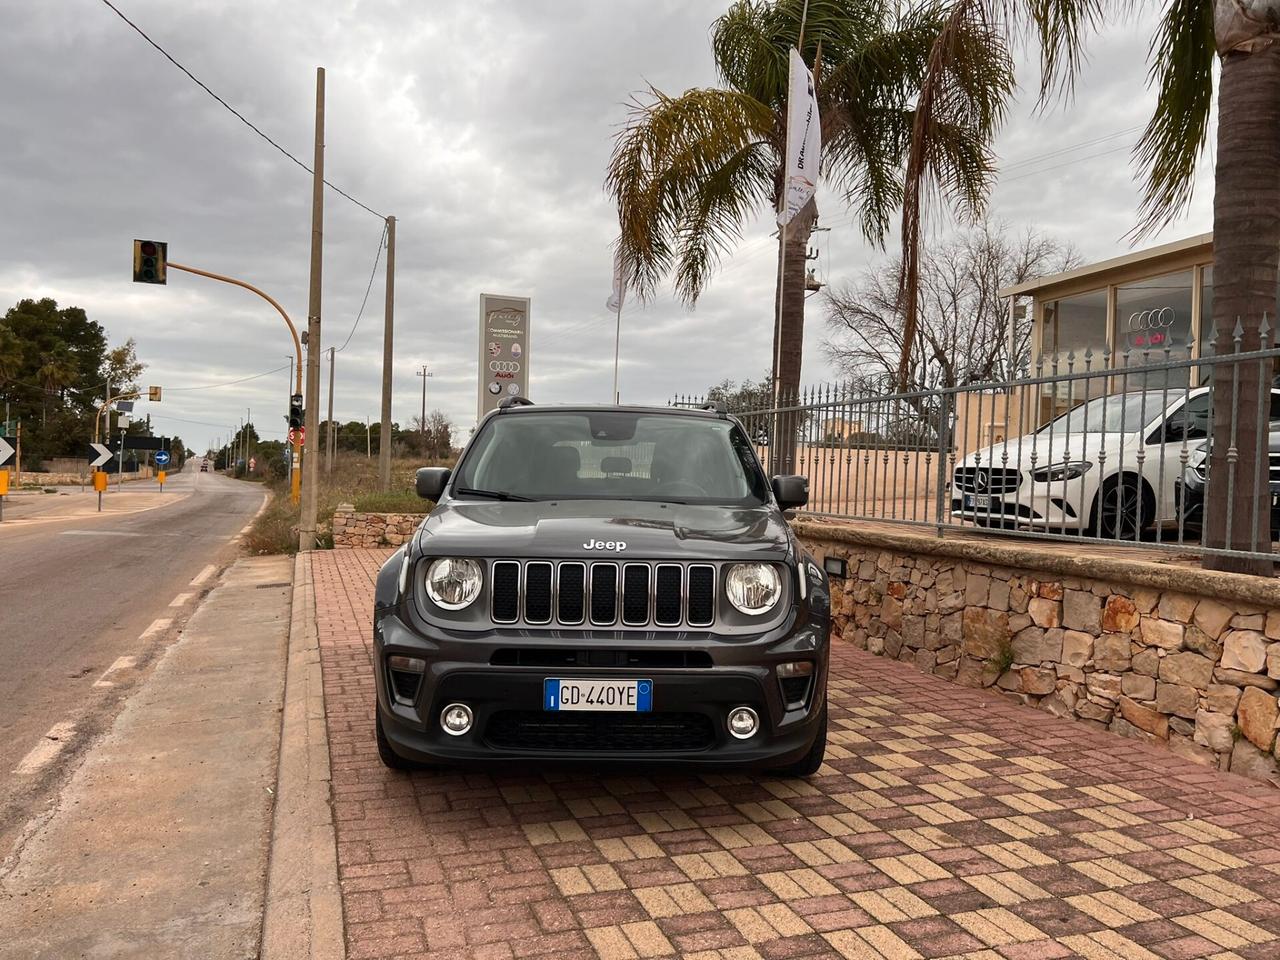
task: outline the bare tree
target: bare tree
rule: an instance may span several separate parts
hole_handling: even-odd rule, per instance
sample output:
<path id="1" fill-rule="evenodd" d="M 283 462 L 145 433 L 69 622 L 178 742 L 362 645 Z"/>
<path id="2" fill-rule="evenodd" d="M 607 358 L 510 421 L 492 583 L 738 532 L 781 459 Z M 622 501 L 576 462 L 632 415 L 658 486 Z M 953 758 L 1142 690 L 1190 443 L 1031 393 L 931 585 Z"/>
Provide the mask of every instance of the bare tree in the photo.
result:
<path id="1" fill-rule="evenodd" d="M 907 381 L 911 391 L 1011 379 L 1028 369 L 1031 326 L 1029 317 L 1015 322 L 1011 352 L 1008 302 L 997 294 L 1000 289 L 1040 276 L 1070 269 L 1081 261 L 1073 246 L 1030 228 L 1017 234 L 1002 222 L 986 221 L 925 251 L 921 259 L 919 315 Z M 825 294 L 830 332 L 824 345 L 830 358 L 850 380 L 881 391 L 897 377 L 903 352 L 904 311 L 901 307 L 899 279 L 901 263 L 897 257 L 867 269 L 857 280 Z"/>

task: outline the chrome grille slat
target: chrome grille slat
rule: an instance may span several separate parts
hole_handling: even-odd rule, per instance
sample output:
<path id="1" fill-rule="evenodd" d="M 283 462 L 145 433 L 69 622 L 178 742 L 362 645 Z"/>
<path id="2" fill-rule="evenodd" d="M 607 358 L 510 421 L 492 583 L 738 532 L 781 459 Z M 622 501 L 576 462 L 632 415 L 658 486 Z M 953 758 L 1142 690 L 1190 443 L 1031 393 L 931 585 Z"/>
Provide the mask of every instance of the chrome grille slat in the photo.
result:
<path id="1" fill-rule="evenodd" d="M 506 625 L 522 622 L 531 626 L 608 626 L 678 628 L 682 626 L 705 628 L 716 623 L 719 569 L 717 564 L 640 561 L 599 561 L 495 560 L 490 563 L 490 606 L 493 622 Z"/>

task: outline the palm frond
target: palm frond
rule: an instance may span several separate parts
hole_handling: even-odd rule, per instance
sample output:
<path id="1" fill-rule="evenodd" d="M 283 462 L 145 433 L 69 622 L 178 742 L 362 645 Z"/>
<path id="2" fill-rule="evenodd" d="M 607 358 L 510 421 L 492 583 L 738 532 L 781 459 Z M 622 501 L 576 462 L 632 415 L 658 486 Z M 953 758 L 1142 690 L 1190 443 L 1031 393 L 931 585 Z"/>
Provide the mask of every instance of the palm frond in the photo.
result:
<path id="1" fill-rule="evenodd" d="M 1146 174 L 1139 222 L 1130 235 L 1136 240 L 1147 236 L 1184 211 L 1192 196 L 1196 165 L 1207 140 L 1214 86 L 1213 69 L 1216 57 L 1213 0 L 1171 0 L 1151 41 L 1149 83 L 1159 89 L 1155 111 L 1133 153 Z"/>
<path id="2" fill-rule="evenodd" d="M 664 274 L 676 269 L 678 293 L 689 302 L 694 302 L 722 253 L 738 238 L 741 225 L 773 193 L 782 139 L 775 111 L 751 96 L 732 90 L 694 89 L 674 98 L 652 88 L 646 101 L 634 101 L 630 122 L 618 135 L 604 185 L 617 205 L 621 232 L 620 251 L 625 280 L 643 299 L 652 296 Z"/>
<path id="3" fill-rule="evenodd" d="M 727 85 L 779 110 L 784 109 L 787 90 L 789 48 L 799 45 L 806 63 L 813 64 L 819 45 L 827 62 L 840 63 L 866 38 L 879 32 L 888 18 L 891 5 L 885 0 L 809 0 L 801 45 L 800 28 L 806 0 L 739 0 L 714 23 L 712 34 L 713 51 L 721 79 Z"/>
<path id="4" fill-rule="evenodd" d="M 910 367 L 910 345 L 914 342 L 918 307 L 919 259 L 922 195 L 928 187 L 947 200 L 962 214 L 979 214 L 995 165 L 988 146 L 1001 122 L 1014 87 L 1011 58 L 1000 32 L 992 26 L 985 0 L 957 0 L 945 12 L 931 50 L 916 109 L 904 181 L 902 232 L 903 256 L 901 287 L 905 315 L 904 347 L 899 369 L 900 385 L 906 385 Z"/>

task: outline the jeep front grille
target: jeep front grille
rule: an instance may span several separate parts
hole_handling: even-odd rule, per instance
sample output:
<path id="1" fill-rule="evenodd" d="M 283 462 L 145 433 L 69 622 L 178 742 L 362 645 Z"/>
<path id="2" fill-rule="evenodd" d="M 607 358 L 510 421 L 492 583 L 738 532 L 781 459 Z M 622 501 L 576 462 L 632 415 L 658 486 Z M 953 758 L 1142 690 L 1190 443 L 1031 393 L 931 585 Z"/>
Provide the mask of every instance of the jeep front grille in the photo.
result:
<path id="1" fill-rule="evenodd" d="M 709 627 L 714 623 L 717 598 L 717 570 L 713 564 L 695 564 L 599 561 L 595 563 L 499 560 L 490 564 L 491 614 L 495 623 L 510 623 L 607 626 Z"/>

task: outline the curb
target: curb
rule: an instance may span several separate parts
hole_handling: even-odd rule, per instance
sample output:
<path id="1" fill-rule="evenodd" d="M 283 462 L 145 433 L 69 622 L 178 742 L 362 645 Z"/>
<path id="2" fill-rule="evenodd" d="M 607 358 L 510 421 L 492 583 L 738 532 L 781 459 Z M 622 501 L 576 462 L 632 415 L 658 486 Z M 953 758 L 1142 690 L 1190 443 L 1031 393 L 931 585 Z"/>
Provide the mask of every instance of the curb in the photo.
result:
<path id="1" fill-rule="evenodd" d="M 265 910 L 260 957 L 266 960 L 346 960 L 345 937 L 331 801 L 331 777 L 310 554 L 300 553 L 295 557 L 287 673 Z"/>

